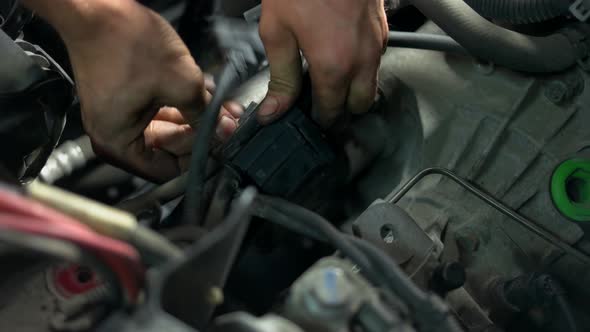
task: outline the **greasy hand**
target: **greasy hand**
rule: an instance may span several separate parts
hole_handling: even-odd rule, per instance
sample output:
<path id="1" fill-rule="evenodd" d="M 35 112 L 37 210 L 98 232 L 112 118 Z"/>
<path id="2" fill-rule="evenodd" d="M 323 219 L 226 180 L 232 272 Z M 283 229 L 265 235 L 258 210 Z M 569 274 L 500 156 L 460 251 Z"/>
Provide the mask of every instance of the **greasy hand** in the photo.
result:
<path id="1" fill-rule="evenodd" d="M 377 74 L 381 55 L 387 40 L 388 24 L 382 0 L 263 0 L 260 31 L 270 63 L 271 77 L 268 94 L 258 114 L 259 120 L 266 123 L 274 120 L 290 107 L 297 97 L 300 90 L 302 70 L 299 49 L 309 63 L 309 69 L 312 81 L 313 116 L 323 127 L 329 127 L 343 112 L 360 113 L 367 111 L 373 103 L 377 87 Z"/>
<path id="2" fill-rule="evenodd" d="M 109 0 L 80 1 L 79 11 L 68 27 L 63 22 L 58 28 L 67 45 L 73 67 L 82 109 L 83 123 L 98 153 L 116 163 L 153 179 L 164 180 L 179 174 L 187 165 L 193 140 L 198 111 L 202 110 L 211 97 L 205 86 L 203 75 L 179 37 L 163 18 L 132 0 L 113 1 Z M 234 117 L 225 109 L 220 124 L 221 136 L 226 136 L 236 128 Z"/>

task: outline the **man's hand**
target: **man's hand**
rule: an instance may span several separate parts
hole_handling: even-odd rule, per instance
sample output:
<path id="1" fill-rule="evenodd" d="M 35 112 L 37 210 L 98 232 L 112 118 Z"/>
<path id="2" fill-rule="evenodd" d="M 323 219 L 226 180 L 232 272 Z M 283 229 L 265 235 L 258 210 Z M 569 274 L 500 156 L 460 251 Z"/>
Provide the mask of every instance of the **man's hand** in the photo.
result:
<path id="1" fill-rule="evenodd" d="M 41 13 L 58 31 L 66 43 L 74 71 L 85 129 L 91 138 L 96 152 L 116 163 L 153 179 L 164 180 L 179 174 L 187 165 L 197 123 L 197 111 L 202 110 L 211 97 L 206 88 L 202 73 L 182 41 L 165 20 L 155 13 L 132 0 L 24 0 L 26 4 Z M 221 138 L 226 138 L 236 127 L 235 116 L 239 116 L 240 108 L 230 107 L 231 111 L 223 110 L 218 133 Z"/>
<path id="2" fill-rule="evenodd" d="M 330 127 L 342 112 L 361 113 L 369 109 L 375 98 L 377 87 L 377 73 L 382 52 L 386 45 L 388 28 L 386 16 L 382 0 L 263 0 L 260 33 L 266 49 L 270 64 L 271 76 L 268 93 L 258 113 L 259 120 L 264 123 L 273 121 L 289 108 L 298 96 L 300 90 L 302 71 L 300 49 L 308 62 L 312 81 L 313 99 L 312 115 L 323 127 Z"/>

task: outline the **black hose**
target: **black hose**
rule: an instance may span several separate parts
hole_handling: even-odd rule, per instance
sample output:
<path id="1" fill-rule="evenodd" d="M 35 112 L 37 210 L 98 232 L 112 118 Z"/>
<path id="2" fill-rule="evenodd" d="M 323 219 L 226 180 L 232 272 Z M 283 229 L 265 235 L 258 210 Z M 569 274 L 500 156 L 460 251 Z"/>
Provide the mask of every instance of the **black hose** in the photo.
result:
<path id="1" fill-rule="evenodd" d="M 451 53 L 468 54 L 467 50 L 449 36 L 423 33 L 405 32 L 391 31 L 388 35 L 388 46 L 393 47 L 408 48 L 439 51 Z"/>
<path id="2" fill-rule="evenodd" d="M 576 64 L 578 57 L 577 50 L 565 35 L 558 33 L 543 37 L 532 36 L 526 35 L 497 26 L 481 16 L 462 0 L 410 0 L 412 4 L 467 50 L 472 55 L 514 70 L 535 73 L 545 73 L 562 71 Z"/>
<path id="3" fill-rule="evenodd" d="M 483 16 L 491 19 L 495 19 L 511 23 L 519 24 L 540 22 L 564 15 L 568 12 L 571 1 L 563 0 L 464 0 L 475 10 Z"/>
<path id="4" fill-rule="evenodd" d="M 187 185 L 184 218 L 185 223 L 194 224 L 199 223 L 200 219 L 204 217 L 203 208 L 203 194 L 205 190 L 206 168 L 208 158 L 209 146 L 215 130 L 220 110 L 225 99 L 231 91 L 258 71 L 264 52 L 264 48 L 258 32 L 258 25 L 250 25 L 243 22 L 216 18 L 215 29 L 220 45 L 228 47 L 227 62 L 221 70 L 216 80 L 216 90 L 211 101 L 207 106 L 199 124 L 197 136 L 193 145 Z"/>
<path id="5" fill-rule="evenodd" d="M 442 300 L 433 295 L 426 294 L 412 281 L 392 259 L 383 252 L 365 240 L 350 236 L 349 239 L 357 248 L 363 252 L 373 265 L 377 268 L 379 273 L 383 275 L 388 282 L 388 286 L 403 300 L 408 304 L 413 311 L 421 331 L 462 331 L 458 323 L 443 304 Z"/>
<path id="6" fill-rule="evenodd" d="M 365 255 L 345 238 L 338 229 L 325 219 L 319 215 L 299 206 L 279 198 L 263 195 L 259 195 L 258 200 L 262 207 L 267 207 L 273 210 L 272 214 L 279 216 L 281 215 L 279 224 L 288 225 L 288 219 L 294 219 L 302 224 L 296 227 L 306 228 L 314 232 L 319 236 L 331 244 L 357 265 L 363 272 L 367 278 L 374 284 L 384 286 L 386 283 L 384 277 L 373 271 L 375 271 Z M 270 221 L 276 221 L 271 218 Z"/>
<path id="7" fill-rule="evenodd" d="M 196 138 L 192 148 L 191 160 L 186 190 L 186 199 L 184 215 L 184 222 L 188 224 L 196 224 L 203 215 L 203 196 L 209 148 L 218 120 L 219 113 L 228 92 L 232 90 L 239 83 L 240 79 L 239 73 L 231 62 L 224 66 L 217 80 L 216 91 L 211 101 L 207 106 L 201 118 Z"/>
<path id="8" fill-rule="evenodd" d="M 572 332 L 577 332 L 578 330 L 577 324 L 574 317 L 570 306 L 563 294 L 559 294 L 555 297 L 555 301 L 560 310 L 567 325 L 568 329 L 567 331 Z"/>

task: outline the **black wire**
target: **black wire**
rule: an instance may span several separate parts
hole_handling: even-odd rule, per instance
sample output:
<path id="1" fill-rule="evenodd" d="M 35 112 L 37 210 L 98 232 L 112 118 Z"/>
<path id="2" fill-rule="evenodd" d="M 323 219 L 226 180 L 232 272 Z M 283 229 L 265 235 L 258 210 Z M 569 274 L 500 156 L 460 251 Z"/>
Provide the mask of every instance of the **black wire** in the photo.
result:
<path id="1" fill-rule="evenodd" d="M 9 10 L 6 16 L 5 18 L 4 16 L 4 21 L 0 26 L 1 29 L 6 23 L 8 23 L 16 11 L 18 7 L 18 0 L 14 0 L 12 5 Z"/>
<path id="2" fill-rule="evenodd" d="M 239 82 L 239 76 L 235 69 L 234 64 L 230 62 L 223 67 L 216 83 L 216 91 L 211 101 L 207 106 L 201 118 L 197 134 L 192 149 L 191 161 L 187 183 L 185 208 L 184 213 L 184 223 L 189 224 L 196 224 L 202 216 L 203 196 L 209 147 L 213 137 L 218 120 L 220 110 L 227 95 Z"/>
<path id="3" fill-rule="evenodd" d="M 405 301 L 409 303 L 413 309 L 419 308 L 427 299 L 426 294 L 416 286 L 406 274 L 399 268 L 398 264 L 383 252 L 365 240 L 353 236 L 349 236 L 349 240 L 361 251 L 365 254 L 378 271 L 376 271 L 384 275 L 389 287 Z"/>
<path id="4" fill-rule="evenodd" d="M 259 215 L 271 217 L 269 220 L 300 233 L 307 235 L 313 238 L 327 241 L 357 265 L 368 280 L 375 285 L 380 286 L 392 292 L 387 294 L 390 299 L 394 293 L 408 304 L 414 312 L 415 319 L 425 331 L 446 331 L 453 332 L 461 330 L 457 322 L 440 299 L 426 294 L 414 284 L 391 258 L 368 242 L 360 239 L 345 236 L 323 217 L 302 207 L 278 198 L 260 195 L 258 199 L 259 205 L 255 211 Z"/>
<path id="5" fill-rule="evenodd" d="M 279 198 L 263 195 L 259 195 L 258 200 L 260 203 L 274 209 L 274 213 L 282 214 L 285 218 L 281 220 L 285 226 L 289 217 L 303 225 L 295 227 L 304 227 L 319 233 L 315 235 L 324 238 L 344 255 L 356 264 L 362 270 L 364 275 L 374 284 L 382 286 L 386 286 L 386 282 L 383 277 L 377 273 L 365 255 L 354 245 L 343 236 L 342 233 L 329 222 L 321 216 L 299 206 Z"/>
<path id="6" fill-rule="evenodd" d="M 469 55 L 466 49 L 449 36 L 433 34 L 410 32 L 391 31 L 388 35 L 388 46 L 391 47 L 408 48 L 428 50 L 439 51 L 451 53 L 455 53 Z"/>
<path id="7" fill-rule="evenodd" d="M 77 262 L 81 260 L 83 255 L 81 249 L 72 244 L 63 241 L 57 240 L 5 229 L 0 229 L 0 242 L 1 242 L 10 246 L 28 250 L 37 254 L 41 253 L 64 261 Z"/>
<path id="8" fill-rule="evenodd" d="M 317 241 L 333 245 L 328 238 L 321 234 L 316 232 L 314 227 L 310 227 L 303 222 L 288 216 L 283 211 L 272 208 L 266 204 L 258 202 L 260 203 L 255 205 L 252 212 L 254 216 L 270 221 L 294 232 L 308 237 Z M 398 305 L 399 303 L 394 295 L 385 288 L 386 292 L 382 292 L 385 301 L 392 305 Z M 386 287 L 386 280 L 381 281 L 376 281 L 375 284 Z M 366 274 L 367 270 L 361 270 L 361 273 Z"/>
<path id="9" fill-rule="evenodd" d="M 282 211 L 272 208 L 264 202 L 258 202 L 260 203 L 255 205 L 253 211 L 253 215 L 262 219 L 267 220 L 301 235 L 306 236 L 317 241 L 324 242 L 328 242 L 326 238 L 305 225 L 285 215 Z"/>
<path id="10" fill-rule="evenodd" d="M 112 270 L 92 253 L 88 252 L 72 243 L 56 239 L 10 230 L 0 229 L 0 242 L 15 247 L 20 248 L 45 257 L 50 257 L 60 261 L 71 262 L 88 265 L 92 267 L 98 274 L 106 285 L 112 285 L 113 297 L 112 295 L 113 305 L 126 305 L 125 300 L 124 291 L 121 284 L 117 282 L 117 278 Z"/>
<path id="11" fill-rule="evenodd" d="M 413 309 L 416 320 L 422 331 L 462 331 L 458 323 L 443 304 L 441 300 L 432 295 L 423 292 L 402 270 L 390 257 L 373 245 L 366 241 L 349 235 L 350 241 L 356 245 L 369 259 L 388 282 L 388 287 Z"/>

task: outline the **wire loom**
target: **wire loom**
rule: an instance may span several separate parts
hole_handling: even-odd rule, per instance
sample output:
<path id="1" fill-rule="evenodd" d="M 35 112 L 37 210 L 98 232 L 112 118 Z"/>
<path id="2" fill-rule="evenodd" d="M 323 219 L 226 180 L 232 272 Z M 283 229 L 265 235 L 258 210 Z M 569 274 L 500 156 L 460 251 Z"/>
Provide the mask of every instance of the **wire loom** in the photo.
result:
<path id="1" fill-rule="evenodd" d="M 0 230 L 22 233 L 72 244 L 89 253 L 111 270 L 116 277 L 118 285 L 122 290 L 124 301 L 129 304 L 135 304 L 138 300 L 140 291 L 144 282 L 145 272 L 138 253 L 134 248 L 125 243 L 96 233 L 77 221 L 18 194 L 7 190 L 0 190 Z"/>

